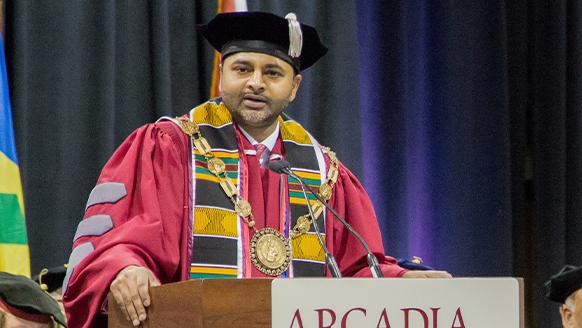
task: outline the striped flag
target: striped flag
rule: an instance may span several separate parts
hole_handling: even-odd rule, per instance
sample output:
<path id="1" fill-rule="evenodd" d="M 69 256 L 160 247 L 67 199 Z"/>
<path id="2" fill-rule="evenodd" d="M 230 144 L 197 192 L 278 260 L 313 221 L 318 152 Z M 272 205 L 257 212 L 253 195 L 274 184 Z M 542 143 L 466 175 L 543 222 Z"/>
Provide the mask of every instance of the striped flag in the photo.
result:
<path id="1" fill-rule="evenodd" d="M 3 43 L 0 38 L 0 147 L 0 271 L 23 275 L 30 277 L 30 257 L 24 215 L 24 207 L 22 187 L 16 152 L 15 140 L 12 119 L 12 113 L 8 89 L 8 83 Z"/>
<path id="2" fill-rule="evenodd" d="M 240 11 L 248 11 L 246 0 L 218 0 L 217 12 L 220 13 Z M 220 71 L 219 67 L 221 59 L 221 56 L 219 52 L 215 51 L 213 72 L 212 77 L 210 92 L 210 98 L 212 98 L 220 96 L 219 86 L 220 76 Z"/>

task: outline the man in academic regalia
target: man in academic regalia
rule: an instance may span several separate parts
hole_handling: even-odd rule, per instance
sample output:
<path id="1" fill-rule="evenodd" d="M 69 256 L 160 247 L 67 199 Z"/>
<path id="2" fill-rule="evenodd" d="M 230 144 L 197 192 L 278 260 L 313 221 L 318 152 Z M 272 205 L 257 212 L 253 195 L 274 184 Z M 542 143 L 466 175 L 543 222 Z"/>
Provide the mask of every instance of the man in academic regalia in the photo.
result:
<path id="1" fill-rule="evenodd" d="M 578 266 L 566 265 L 560 272 L 553 276 L 545 283 L 548 291 L 547 298 L 553 301 L 561 304 L 559 308 L 564 328 L 582 328 L 582 266 Z"/>
<path id="2" fill-rule="evenodd" d="M 259 277 L 299 277 L 330 276 L 333 270 L 326 267 L 323 249 L 314 230 L 316 224 L 329 251 L 335 258 L 342 276 L 373 276 L 366 260 L 367 254 L 357 238 L 318 201 L 313 200 L 314 220 L 310 215 L 299 182 L 268 169 L 269 163 L 283 159 L 290 163 L 292 172 L 303 179 L 363 237 L 377 260 L 382 274 L 388 277 L 450 277 L 449 273 L 438 271 L 409 271 L 397 265 L 394 258 L 385 256 L 380 231 L 370 199 L 354 175 L 339 161 L 331 150 L 322 146 L 301 126 L 282 113 L 289 103 L 294 100 L 302 80 L 301 73 L 328 52 L 314 28 L 299 22 L 293 13 L 283 17 L 261 12 L 220 14 L 198 30 L 222 56 L 220 86 L 221 98 L 212 99 L 179 118 L 165 118 L 136 130 L 118 149 L 106 165 L 87 203 L 85 217 L 78 227 L 70 259 L 63 298 L 71 327 L 95 327 L 106 320 L 104 314 L 108 306 L 119 306 L 135 327 L 147 318 L 146 308 L 150 305 L 148 287 L 172 282 L 208 277 L 240 278 Z M 110 290 L 118 304 L 106 304 L 106 295 Z"/>

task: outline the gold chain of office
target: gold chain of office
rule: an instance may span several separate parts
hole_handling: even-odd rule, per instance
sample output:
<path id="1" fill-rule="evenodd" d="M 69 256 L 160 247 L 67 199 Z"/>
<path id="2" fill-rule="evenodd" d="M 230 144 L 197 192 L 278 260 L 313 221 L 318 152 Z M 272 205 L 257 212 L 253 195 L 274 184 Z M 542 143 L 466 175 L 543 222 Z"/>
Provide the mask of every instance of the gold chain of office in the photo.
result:
<path id="1" fill-rule="evenodd" d="M 277 276 L 288 269 L 291 259 L 291 247 L 290 240 L 277 230 L 270 228 L 256 229 L 250 203 L 240 196 L 235 185 L 225 172 L 225 163 L 214 155 L 208 142 L 201 134 L 197 124 L 185 117 L 177 118 L 183 132 L 189 136 L 200 153 L 205 157 L 208 169 L 212 173 L 218 178 L 221 187 L 234 206 L 235 211 L 254 232 L 249 251 L 252 263 L 258 270 L 270 276 Z M 324 148 L 331 161 L 326 180 L 319 188 L 319 196 L 326 201 L 331 198 L 333 188 L 339 175 L 337 156 L 328 148 Z M 312 221 L 309 213 L 299 217 L 290 234 L 292 239 L 309 232 Z M 326 207 L 317 199 L 312 206 L 314 216 L 316 220 Z"/>

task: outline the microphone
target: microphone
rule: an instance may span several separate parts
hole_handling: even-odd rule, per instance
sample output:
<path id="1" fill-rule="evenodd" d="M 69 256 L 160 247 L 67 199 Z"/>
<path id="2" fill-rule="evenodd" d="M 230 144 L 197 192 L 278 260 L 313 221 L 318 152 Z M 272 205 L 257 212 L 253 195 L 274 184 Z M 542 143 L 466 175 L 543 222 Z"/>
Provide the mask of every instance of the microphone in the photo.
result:
<path id="1" fill-rule="evenodd" d="M 286 174 L 297 180 L 301 185 L 304 193 L 307 200 L 305 189 L 306 188 L 342 223 L 349 232 L 357 238 L 364 248 L 367 254 L 367 261 L 373 276 L 373 277 L 378 278 L 384 277 L 377 259 L 373 254 L 368 246 L 360 235 L 330 206 L 327 203 L 319 194 L 315 193 L 313 189 L 301 178 L 291 171 L 291 166 L 287 161 L 283 160 L 269 162 L 268 168 L 280 174 Z M 307 201 L 307 202 L 310 212 L 312 216 L 310 203 Z M 317 224 L 314 224 L 316 229 L 317 233 Z M 324 249 L 327 254 L 327 250 L 324 245 Z"/>
<path id="2" fill-rule="evenodd" d="M 342 277 L 340 272 L 339 267 L 334 257 L 328 250 L 322 238 L 321 233 L 317 224 L 315 221 L 315 216 L 311 204 L 308 199 L 307 192 L 301 180 L 300 182 L 303 192 L 304 197 L 311 217 L 311 220 L 314 224 L 314 228 L 320 244 L 323 249 L 325 254 L 326 264 L 329 270 L 332 277 L 340 278 Z M 276 161 L 269 161 L 268 168 L 275 172 L 280 174 L 284 173 L 282 170 L 284 165 L 289 166 L 289 163 L 283 160 Z"/>

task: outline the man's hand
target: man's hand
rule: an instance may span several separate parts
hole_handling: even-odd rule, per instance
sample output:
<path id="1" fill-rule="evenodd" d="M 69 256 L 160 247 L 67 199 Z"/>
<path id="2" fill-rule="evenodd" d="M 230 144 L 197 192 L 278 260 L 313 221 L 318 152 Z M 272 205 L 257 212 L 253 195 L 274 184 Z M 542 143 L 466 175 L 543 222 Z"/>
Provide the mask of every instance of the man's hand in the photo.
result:
<path id="1" fill-rule="evenodd" d="M 407 278 L 450 278 L 453 276 L 452 275 L 445 271 L 423 270 L 413 270 L 405 273 L 404 273 L 402 277 Z"/>
<path id="2" fill-rule="evenodd" d="M 128 266 L 119 272 L 117 276 L 111 284 L 110 289 L 115 299 L 117 304 L 125 315 L 127 320 L 131 321 L 134 326 L 138 326 L 142 322 L 146 320 L 146 309 L 150 304 L 150 299 L 148 290 L 150 286 L 159 286 L 160 284 L 154 275 L 153 272 L 146 268 L 137 266 Z"/>

